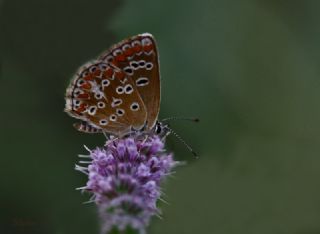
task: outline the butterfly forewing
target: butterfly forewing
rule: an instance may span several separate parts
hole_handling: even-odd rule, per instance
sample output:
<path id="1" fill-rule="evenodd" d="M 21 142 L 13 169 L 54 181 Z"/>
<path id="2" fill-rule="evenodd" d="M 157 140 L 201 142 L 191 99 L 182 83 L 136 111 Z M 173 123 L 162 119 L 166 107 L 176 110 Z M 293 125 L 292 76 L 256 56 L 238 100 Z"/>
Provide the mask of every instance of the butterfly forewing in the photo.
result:
<path id="1" fill-rule="evenodd" d="M 89 132 L 95 132 L 95 129 L 104 131 L 112 134 L 121 136 L 131 131 L 131 128 L 139 129 L 144 126 L 147 116 L 146 109 L 134 83 L 128 75 L 120 69 L 108 63 L 100 61 L 87 64 L 81 68 L 71 82 L 66 94 L 66 106 L 65 111 L 73 116 L 85 122 L 81 124 L 76 124 L 76 128 L 81 131 Z"/>
<path id="2" fill-rule="evenodd" d="M 133 82 L 141 97 L 146 108 L 147 114 L 147 128 L 150 129 L 155 125 L 158 116 L 160 105 L 160 83 L 159 64 L 157 50 L 155 41 L 152 35 L 146 33 L 144 34 L 138 35 L 118 43 L 109 50 L 101 55 L 99 59 L 108 63 L 110 63 L 123 70 L 126 74 L 132 78 Z"/>

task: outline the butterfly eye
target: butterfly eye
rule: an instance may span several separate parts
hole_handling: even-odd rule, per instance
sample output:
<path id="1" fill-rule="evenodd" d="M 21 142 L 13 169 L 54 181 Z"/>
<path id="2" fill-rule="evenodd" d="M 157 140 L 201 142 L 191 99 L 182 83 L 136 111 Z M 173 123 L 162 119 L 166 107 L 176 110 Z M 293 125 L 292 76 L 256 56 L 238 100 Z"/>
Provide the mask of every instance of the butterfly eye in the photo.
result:
<path id="1" fill-rule="evenodd" d="M 155 129 L 155 133 L 159 135 L 162 131 L 162 129 L 160 125 L 156 125 Z"/>
<path id="2" fill-rule="evenodd" d="M 135 102 L 131 104 L 130 108 L 132 111 L 136 111 L 139 110 L 139 104 Z"/>

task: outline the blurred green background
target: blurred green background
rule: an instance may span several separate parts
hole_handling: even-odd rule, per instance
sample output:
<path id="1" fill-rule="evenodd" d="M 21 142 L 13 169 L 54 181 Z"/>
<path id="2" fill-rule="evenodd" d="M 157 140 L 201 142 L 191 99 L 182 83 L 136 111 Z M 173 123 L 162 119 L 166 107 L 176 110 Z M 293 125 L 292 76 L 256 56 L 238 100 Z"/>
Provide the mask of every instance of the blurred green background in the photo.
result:
<path id="1" fill-rule="evenodd" d="M 177 159 L 187 161 L 187 165 L 177 169 L 177 173 L 164 184 L 165 198 L 170 204 L 162 205 L 163 219 L 154 218 L 149 229 L 150 234 L 176 233 L 259 234 L 287 233 L 294 234 L 320 234 L 320 67 L 320 1 L 272 1 L 190 0 L 179 1 L 165 0 L 160 1 L 62 0 L 0 0 L 0 88 L 1 122 L 0 133 L 1 166 L 0 173 L 0 233 L 32 233 L 67 234 L 98 233 L 99 228 L 94 205 L 82 205 L 89 198 L 74 189 L 85 184 L 86 177 L 73 169 L 79 153 L 84 153 L 83 144 L 93 147 L 103 144 L 103 135 L 87 135 L 76 132 L 71 125 L 75 121 L 64 113 L 64 93 L 70 78 L 78 67 L 121 39 L 143 32 L 150 32 L 156 37 L 160 53 L 162 81 L 162 93 L 161 118 L 172 116 L 198 116 L 202 121 L 198 124 L 179 122 L 172 123 L 172 127 L 201 155 L 197 161 L 174 137 L 169 137 L 168 146 L 175 154 Z"/>

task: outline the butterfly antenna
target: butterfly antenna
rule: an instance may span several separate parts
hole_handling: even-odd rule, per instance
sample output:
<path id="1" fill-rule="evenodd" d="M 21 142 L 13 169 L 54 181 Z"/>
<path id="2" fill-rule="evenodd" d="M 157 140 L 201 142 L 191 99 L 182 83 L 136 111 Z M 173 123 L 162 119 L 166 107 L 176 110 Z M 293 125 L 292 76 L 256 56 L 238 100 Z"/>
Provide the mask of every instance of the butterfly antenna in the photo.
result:
<path id="1" fill-rule="evenodd" d="M 172 120 L 185 120 L 194 122 L 198 122 L 200 121 L 199 118 L 195 118 L 183 117 L 170 117 L 168 118 L 162 119 L 161 123 L 162 122 L 168 122 Z"/>
<path id="2" fill-rule="evenodd" d="M 166 129 L 170 132 L 168 133 L 172 133 L 186 148 L 196 157 L 194 158 L 198 158 L 198 154 L 193 150 L 191 146 L 182 139 L 177 133 L 167 126 L 165 126 L 165 130 Z"/>

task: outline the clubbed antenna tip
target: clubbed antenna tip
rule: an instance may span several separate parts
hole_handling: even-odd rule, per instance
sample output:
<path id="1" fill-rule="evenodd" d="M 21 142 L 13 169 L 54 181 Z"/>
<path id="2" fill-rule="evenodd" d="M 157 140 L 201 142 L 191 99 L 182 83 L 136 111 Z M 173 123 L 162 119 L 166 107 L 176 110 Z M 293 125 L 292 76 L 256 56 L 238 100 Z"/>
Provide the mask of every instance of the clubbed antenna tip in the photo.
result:
<path id="1" fill-rule="evenodd" d="M 194 118 L 193 121 L 195 122 L 199 122 L 201 120 L 198 118 Z"/>
<path id="2" fill-rule="evenodd" d="M 162 119 L 161 122 L 168 122 L 174 120 L 184 120 L 194 122 L 198 122 L 200 121 L 199 118 L 181 117 L 167 117 L 169 118 Z"/>

